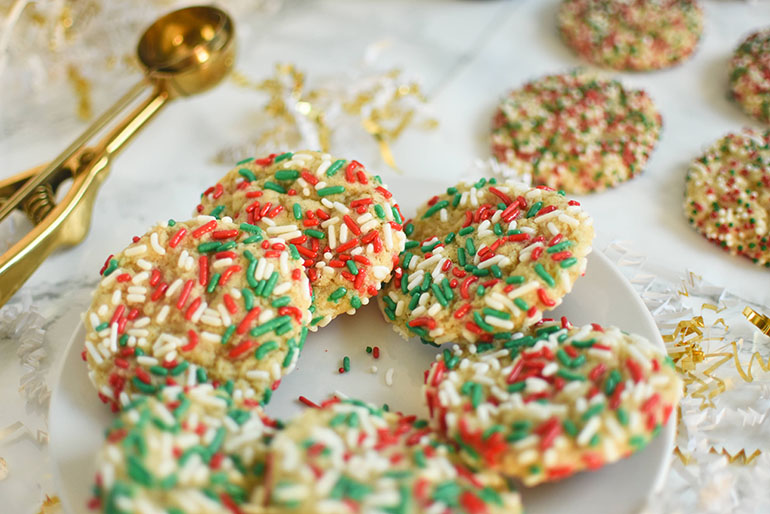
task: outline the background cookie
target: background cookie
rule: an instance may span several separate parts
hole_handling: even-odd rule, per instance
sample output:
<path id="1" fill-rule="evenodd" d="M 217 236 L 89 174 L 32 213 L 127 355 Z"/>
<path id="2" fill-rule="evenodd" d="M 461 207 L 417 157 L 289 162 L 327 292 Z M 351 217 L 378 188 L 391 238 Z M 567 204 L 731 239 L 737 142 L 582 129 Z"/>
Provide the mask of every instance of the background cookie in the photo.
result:
<path id="1" fill-rule="evenodd" d="M 497 470 L 520 479 L 527 485 L 561 479 L 583 469 L 595 469 L 643 448 L 667 421 L 680 398 L 682 386 L 672 363 L 664 352 L 639 336 L 623 333 L 619 329 L 588 325 L 581 328 L 565 328 L 555 323 L 546 323 L 503 340 L 443 351 L 427 373 L 425 392 L 432 418 L 440 431 L 459 445 L 461 456 L 473 467 Z"/>
<path id="2" fill-rule="evenodd" d="M 684 209 L 688 220 L 695 230 L 733 255 L 743 255 L 757 264 L 770 268 L 769 229 L 770 223 L 770 130 L 761 132 L 745 128 L 741 134 L 730 133 L 709 147 L 703 155 L 692 162 L 687 175 Z"/>
<path id="3" fill-rule="evenodd" d="M 420 208 L 413 222 L 412 236 L 435 232 L 439 237 L 408 241 L 390 282 L 379 297 L 380 308 L 397 332 L 405 338 L 419 336 L 423 341 L 439 344 L 447 342 L 466 343 L 492 339 L 498 335 L 540 321 L 543 311 L 554 308 L 571 289 L 575 280 L 584 273 L 594 234 L 591 219 L 575 201 L 569 200 L 544 186 L 532 189 L 525 185 L 513 182 L 498 183 L 491 180 L 474 184 L 461 183 L 429 201 L 429 206 Z"/>
<path id="4" fill-rule="evenodd" d="M 595 64 L 620 70 L 648 70 L 665 68 L 677 64 L 693 52 L 703 30 L 703 12 L 696 0 L 633 0 L 627 1 L 605 0 L 563 0 L 558 13 L 558 24 L 561 35 L 567 44 L 583 58 Z"/>
<path id="5" fill-rule="evenodd" d="M 262 421 L 259 410 L 236 405 L 226 392 L 205 384 L 186 389 L 170 386 L 156 396 L 140 397 L 123 411 L 106 432 L 104 444 L 97 457 L 97 473 L 92 506 L 106 513 L 189 513 L 230 514 L 234 512 L 257 512 L 263 500 L 260 484 L 263 477 L 267 442 L 273 431 L 268 420 Z"/>
<path id="6" fill-rule="evenodd" d="M 313 513 L 323 512 L 414 513 L 418 512 L 513 514 L 521 512 L 519 496 L 497 475 L 472 472 L 457 460 L 451 447 L 439 441 L 423 421 L 411 416 L 385 412 L 370 405 L 352 399 L 325 405 L 322 409 L 307 410 L 288 424 L 271 443 L 268 474 L 271 484 L 269 505 L 282 512 Z"/>
<path id="7" fill-rule="evenodd" d="M 370 175 L 360 163 L 332 157 L 318 152 L 303 151 L 242 162 L 202 195 L 198 211 L 216 216 L 225 215 L 260 226 L 271 236 L 280 238 L 295 246 L 303 259 L 314 293 L 312 328 L 326 325 L 336 316 L 344 312 L 352 313 L 377 293 L 382 282 L 389 279 L 394 260 L 403 247 L 405 239 L 401 225 L 403 221 L 397 203 L 378 177 Z"/>
<path id="8" fill-rule="evenodd" d="M 157 225 L 106 263 L 89 311 L 85 315 L 86 340 L 83 354 L 89 368 L 89 377 L 98 390 L 101 398 L 115 407 L 135 394 L 152 394 L 166 385 L 188 385 L 212 381 L 234 389 L 236 397 L 264 403 L 270 399 L 271 390 L 285 373 L 293 369 L 305 338 L 309 319 L 310 291 L 299 257 L 292 254 L 282 240 L 270 239 L 258 226 L 201 216 L 194 220 Z"/>
<path id="9" fill-rule="evenodd" d="M 612 187 L 641 173 L 659 138 L 663 120 L 652 100 L 644 91 L 625 88 L 619 81 L 606 79 L 584 70 L 576 70 L 567 74 L 551 75 L 537 79 L 512 92 L 502 100 L 492 122 L 492 151 L 497 160 L 532 176 L 533 182 L 572 193 L 585 193 L 599 191 Z"/>
<path id="10" fill-rule="evenodd" d="M 735 51 L 729 65 L 730 81 L 730 91 L 732 98 L 736 100 L 748 114 L 766 123 L 770 123 L 770 29 L 765 29 L 753 33 L 747 37 Z"/>

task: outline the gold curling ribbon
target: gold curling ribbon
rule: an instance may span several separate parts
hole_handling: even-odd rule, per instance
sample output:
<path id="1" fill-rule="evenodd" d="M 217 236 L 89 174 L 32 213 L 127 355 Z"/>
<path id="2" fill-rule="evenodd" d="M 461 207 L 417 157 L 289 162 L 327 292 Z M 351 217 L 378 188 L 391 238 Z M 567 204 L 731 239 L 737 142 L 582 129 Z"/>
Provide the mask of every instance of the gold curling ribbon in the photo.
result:
<path id="1" fill-rule="evenodd" d="M 329 152 L 333 129 L 328 124 L 324 110 L 318 105 L 321 98 L 329 99 L 332 93 L 324 89 L 305 91 L 305 75 L 290 64 L 277 64 L 274 76 L 256 84 L 238 71 L 232 73 L 231 79 L 239 86 L 267 93 L 270 98 L 264 110 L 270 116 L 282 122 L 277 128 L 262 134 L 257 142 L 258 146 L 270 140 L 276 140 L 287 131 L 287 127 L 293 127 L 296 123 L 292 111 L 305 117 L 317 127 L 322 152 Z M 426 100 L 417 83 L 398 84 L 391 95 L 378 105 L 373 104 L 386 89 L 387 85 L 382 81 L 397 81 L 401 70 L 394 69 L 384 74 L 380 80 L 369 88 L 358 93 L 350 100 L 340 99 L 342 109 L 346 113 L 360 118 L 362 128 L 374 139 L 378 146 L 381 157 L 388 166 L 399 172 L 390 146 L 414 121 L 415 109 L 403 107 L 402 100 L 412 96 L 423 104 Z M 434 119 L 429 119 L 418 128 L 425 129 L 434 129 L 439 123 Z M 294 105 L 287 105 L 285 98 L 287 91 L 287 81 L 289 89 L 288 93 Z"/>
<path id="2" fill-rule="evenodd" d="M 738 465 L 743 465 L 743 466 L 752 464 L 754 460 L 762 454 L 761 449 L 755 449 L 755 451 L 749 455 L 747 455 L 746 450 L 742 449 L 734 454 L 731 454 L 724 448 L 718 451 L 715 447 L 711 446 L 708 451 L 711 454 L 725 456 L 729 464 Z M 684 465 L 687 466 L 696 462 L 696 458 L 692 455 L 684 452 L 676 445 L 673 452 L 675 456 L 677 456 Z"/>
<path id="3" fill-rule="evenodd" d="M 733 353 L 731 354 L 734 358 L 734 363 L 737 370 L 743 380 L 749 383 L 753 382 L 752 367 L 755 361 L 758 363 L 762 371 L 766 372 L 770 371 L 770 357 L 766 362 L 761 356 L 758 351 L 752 354 L 746 366 L 746 371 L 744 371 L 738 356 L 737 342 L 732 342 Z"/>
<path id="4" fill-rule="evenodd" d="M 60 499 L 57 495 L 51 495 L 53 496 L 46 495 L 45 499 L 42 504 L 38 514 L 59 514 L 63 512 Z"/>
<path id="5" fill-rule="evenodd" d="M 747 306 L 743 311 L 743 315 L 764 334 L 770 336 L 770 317 L 761 314 L 755 311 L 751 308 Z"/>

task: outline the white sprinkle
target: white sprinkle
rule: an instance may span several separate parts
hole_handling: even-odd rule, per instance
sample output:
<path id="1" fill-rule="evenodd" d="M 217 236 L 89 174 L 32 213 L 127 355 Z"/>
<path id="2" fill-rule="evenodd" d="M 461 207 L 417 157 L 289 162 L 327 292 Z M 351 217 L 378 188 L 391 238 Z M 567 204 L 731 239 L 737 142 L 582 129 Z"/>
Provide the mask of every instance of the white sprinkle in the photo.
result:
<path id="1" fill-rule="evenodd" d="M 131 257 L 145 254 L 147 250 L 147 246 L 145 244 L 141 244 L 136 246 L 127 248 L 124 252 L 125 256 Z"/>
<path id="2" fill-rule="evenodd" d="M 385 381 L 387 386 L 392 386 L 393 384 L 393 375 L 395 371 L 392 367 L 387 370 L 385 377 Z"/>
<path id="3" fill-rule="evenodd" d="M 158 239 L 158 232 L 153 232 L 150 237 L 150 243 L 152 248 L 157 254 L 161 255 L 165 255 L 166 252 L 164 248 L 160 246 Z"/>

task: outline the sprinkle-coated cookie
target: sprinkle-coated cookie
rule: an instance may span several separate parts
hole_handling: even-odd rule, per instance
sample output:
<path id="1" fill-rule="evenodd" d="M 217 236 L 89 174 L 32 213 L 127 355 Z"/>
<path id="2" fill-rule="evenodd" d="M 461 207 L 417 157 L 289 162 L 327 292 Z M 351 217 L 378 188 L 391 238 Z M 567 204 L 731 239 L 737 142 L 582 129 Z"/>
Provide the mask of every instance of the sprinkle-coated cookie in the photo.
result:
<path id="1" fill-rule="evenodd" d="M 563 0 L 558 13 L 559 30 L 566 43 L 583 58 L 594 64 L 620 70 L 650 70 L 670 67 L 682 61 L 694 51 L 703 31 L 703 12 L 697 0 Z"/>
<path id="2" fill-rule="evenodd" d="M 159 224 L 106 262 L 89 311 L 85 315 L 86 340 L 83 355 L 89 367 L 89 376 L 103 401 L 111 403 L 114 409 L 137 394 L 152 394 L 166 385 L 212 382 L 234 387 L 236 398 L 266 403 L 281 377 L 293 369 L 304 342 L 310 317 L 310 288 L 300 260 L 281 239 L 271 238 L 255 225 L 200 216 L 194 220 Z"/>
<path id="3" fill-rule="evenodd" d="M 345 400 L 306 411 L 287 425 L 272 441 L 268 465 L 270 506 L 283 513 L 315 514 L 319 513 L 352 514 L 358 512 L 376 514 L 396 513 L 489 514 L 513 514 L 521 512 L 519 495 L 498 475 L 473 472 L 458 461 L 452 447 L 440 442 L 428 427 L 428 423 L 411 416 L 385 412 L 367 404 L 353 400 Z"/>
<path id="4" fill-rule="evenodd" d="M 766 123 L 770 123 L 770 28 L 755 32 L 748 36 L 735 51 L 729 65 L 730 81 L 730 90 L 732 98 L 736 100 L 749 115 Z"/>
<path id="5" fill-rule="evenodd" d="M 497 182 L 493 180 L 474 183 L 462 183 L 431 199 L 405 227 L 412 236 L 430 234 L 423 239 L 409 239 L 394 272 L 394 277 L 379 297 L 380 308 L 397 332 L 405 338 L 419 336 L 423 341 L 438 344 L 449 342 L 464 344 L 490 340 L 498 335 L 539 322 L 544 311 L 554 308 L 571 289 L 575 280 L 584 273 L 594 234 L 592 220 L 582 209 L 579 203 L 543 186 L 532 188 L 517 182 Z"/>
<path id="6" fill-rule="evenodd" d="M 377 293 L 383 281 L 389 279 L 393 263 L 406 241 L 401 225 L 403 220 L 397 204 L 389 191 L 377 176 L 373 176 L 358 162 L 335 158 L 319 152 L 303 151 L 241 162 L 215 185 L 204 192 L 198 210 L 206 214 L 225 215 L 260 226 L 272 237 L 280 238 L 295 247 L 302 257 L 314 292 L 311 329 L 327 324 L 340 313 L 353 313 Z"/>
<path id="7" fill-rule="evenodd" d="M 168 387 L 155 396 L 140 397 L 125 408 L 106 431 L 106 439 L 97 457 L 97 470 L 94 498 L 90 506 L 106 514 L 223 514 L 259 512 L 265 496 L 261 484 L 264 474 L 267 443 L 274 430 L 271 421 L 261 418 L 260 409 L 238 406 L 226 391 L 204 384 L 188 388 Z"/>
<path id="8" fill-rule="evenodd" d="M 645 446 L 665 424 L 680 398 L 682 386 L 672 362 L 663 351 L 642 337 L 595 325 L 571 328 L 566 320 L 563 325 L 552 322 L 542 324 L 525 333 L 509 335 L 508 339 L 445 350 L 427 372 L 425 392 L 432 418 L 439 431 L 458 444 L 461 455 L 470 466 L 496 470 L 519 479 L 527 486 L 560 479 L 585 469 L 595 469 L 629 455 Z"/>
<path id="9" fill-rule="evenodd" d="M 743 255 L 759 265 L 770 269 L 770 129 L 762 132 L 744 128 L 743 133 L 730 133 L 713 144 L 703 155 L 692 162 L 688 171 L 684 206 L 686 215 L 693 228 L 705 237 L 733 255 Z"/>
<path id="10" fill-rule="evenodd" d="M 659 138 L 662 125 L 662 118 L 652 100 L 644 91 L 626 88 L 619 81 L 606 79 L 586 70 L 575 70 L 570 73 L 546 76 L 535 80 L 508 94 L 502 101 L 493 119 L 491 140 L 493 153 L 497 160 L 532 176 L 533 182 L 572 193 L 584 193 L 600 191 L 612 187 L 641 173 Z"/>

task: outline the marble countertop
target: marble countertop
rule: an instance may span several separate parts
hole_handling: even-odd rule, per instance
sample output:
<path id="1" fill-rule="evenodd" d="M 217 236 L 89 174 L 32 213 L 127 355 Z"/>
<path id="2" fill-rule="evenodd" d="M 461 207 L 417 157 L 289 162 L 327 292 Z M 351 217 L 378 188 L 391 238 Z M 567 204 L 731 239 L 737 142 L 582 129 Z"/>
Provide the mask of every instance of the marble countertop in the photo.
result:
<path id="1" fill-rule="evenodd" d="M 561 42 L 555 29 L 556 0 L 462 1 L 305 1 L 287 1 L 278 12 L 237 21 L 239 55 L 236 68 L 255 80 L 271 75 L 275 62 L 291 62 L 311 76 L 345 75 L 361 65 L 367 48 L 379 47 L 378 67 L 384 70 L 397 67 L 421 82 L 432 115 L 440 122 L 437 131 L 407 131 L 392 148 L 402 176 L 384 166 L 375 144 L 368 140 L 335 151 L 353 156 L 381 174 L 395 188 L 428 182 L 435 190 L 466 175 L 474 159 L 489 157 L 488 126 L 495 104 L 505 92 L 531 78 L 583 64 Z M 770 2 L 713 1 L 703 1 L 706 14 L 705 35 L 693 57 L 674 69 L 648 73 L 608 73 L 649 91 L 665 118 L 662 138 L 643 175 L 613 190 L 579 199 L 595 220 L 599 250 L 619 239 L 647 256 L 647 270 L 668 277 L 684 276 L 686 269 L 749 300 L 770 306 L 770 274 L 746 260 L 729 256 L 690 229 L 681 209 L 687 163 L 721 135 L 745 126 L 759 126 L 727 99 L 727 63 L 732 51 L 745 34 L 770 20 Z M 80 245 L 52 255 L 1 312 L 7 315 L 22 305 L 33 305 L 45 320 L 47 356 L 41 366 L 49 381 L 64 346 L 80 319 L 105 258 L 156 221 L 187 216 L 192 210 L 201 191 L 229 168 L 211 162 L 218 149 L 247 139 L 264 98 L 228 82 L 208 93 L 173 103 L 117 158 L 96 202 L 91 232 Z M 0 436 L 0 456 L 9 461 L 10 477 L 0 481 L 0 498 L 11 498 L 12 512 L 31 512 L 45 494 L 54 493 L 50 477 L 38 467 L 19 464 L 26 457 L 45 467 L 45 448 L 34 442 L 3 446 Z M 29 167 L 55 154 L 75 137 L 82 127 L 71 123 L 69 131 L 55 130 L 40 119 L 40 131 L 11 133 L 0 141 L 0 178 Z M 32 409 L 17 394 L 21 374 L 12 333 L 4 333 L 0 324 L 0 430 L 20 419 L 33 431 L 46 428 L 44 408 Z M 133 83 L 129 78 L 109 91 L 99 91 L 96 108 L 105 108 Z"/>

